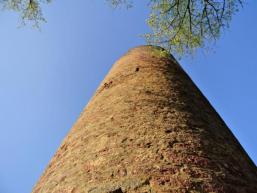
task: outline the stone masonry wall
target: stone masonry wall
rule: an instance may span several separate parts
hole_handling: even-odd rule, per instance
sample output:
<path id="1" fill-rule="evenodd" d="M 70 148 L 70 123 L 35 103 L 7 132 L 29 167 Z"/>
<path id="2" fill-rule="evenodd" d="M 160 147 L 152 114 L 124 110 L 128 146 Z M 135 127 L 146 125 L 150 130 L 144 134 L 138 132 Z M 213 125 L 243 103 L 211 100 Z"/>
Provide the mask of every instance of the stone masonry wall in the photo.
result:
<path id="1" fill-rule="evenodd" d="M 32 193 L 199 193 L 257 193 L 257 171 L 256 167 L 228 128 L 206 99 L 174 59 L 162 48 L 151 46 L 141 46 L 131 50 L 116 62 L 77 121 L 49 164 L 39 181 L 33 189 Z"/>

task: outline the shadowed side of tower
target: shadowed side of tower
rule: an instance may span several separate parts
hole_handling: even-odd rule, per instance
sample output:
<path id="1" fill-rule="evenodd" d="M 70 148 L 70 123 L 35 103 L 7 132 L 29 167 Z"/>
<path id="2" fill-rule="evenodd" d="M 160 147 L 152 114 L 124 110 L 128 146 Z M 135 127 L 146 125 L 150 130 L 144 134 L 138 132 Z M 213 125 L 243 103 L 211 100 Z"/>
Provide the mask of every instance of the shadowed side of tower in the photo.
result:
<path id="1" fill-rule="evenodd" d="M 174 58 L 161 48 L 152 46 L 141 46 L 131 50 L 116 62 L 77 121 L 49 164 L 39 181 L 33 189 L 32 193 L 151 193 L 183 193 L 189 192 L 194 193 L 198 192 L 235 193 L 257 193 L 257 170 L 255 166 L 226 125 L 191 80 L 181 68 Z"/>

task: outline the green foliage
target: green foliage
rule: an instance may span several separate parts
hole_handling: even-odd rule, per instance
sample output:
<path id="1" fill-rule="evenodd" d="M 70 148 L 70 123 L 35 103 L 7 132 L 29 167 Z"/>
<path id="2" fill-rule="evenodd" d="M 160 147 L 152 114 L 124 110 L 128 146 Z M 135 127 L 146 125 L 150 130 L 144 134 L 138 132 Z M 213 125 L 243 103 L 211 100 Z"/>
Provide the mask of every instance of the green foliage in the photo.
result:
<path id="1" fill-rule="evenodd" d="M 48 3 L 52 1 L 50 0 L 0 0 L 1 3 L 4 9 L 7 9 L 15 11 L 20 13 L 21 19 L 23 24 L 28 23 L 26 22 L 31 22 L 35 27 L 39 27 L 39 24 L 46 21 L 43 16 L 42 14 L 41 5 L 43 3 Z"/>
<path id="2" fill-rule="evenodd" d="M 120 6 L 120 5 L 124 5 L 128 8 L 131 8 L 132 6 L 132 0 L 107 0 L 112 6 L 116 8 Z"/>
<path id="3" fill-rule="evenodd" d="M 154 49 L 152 52 L 152 55 L 159 58 L 167 58 L 168 57 L 169 58 L 170 57 L 170 53 L 166 50 L 165 49 L 157 48 L 158 49 Z"/>
<path id="4" fill-rule="evenodd" d="M 151 10 L 151 13 L 147 21 L 153 32 L 145 35 L 145 37 L 149 44 L 158 45 L 165 48 L 171 52 L 176 53 L 180 56 L 187 54 L 193 54 L 198 47 L 206 47 L 219 38 L 223 29 L 228 27 L 234 13 L 238 11 L 239 7 L 243 5 L 241 0 L 149 0 L 149 6 Z M 124 1 L 114 0 L 117 7 L 117 3 L 124 3 Z"/>

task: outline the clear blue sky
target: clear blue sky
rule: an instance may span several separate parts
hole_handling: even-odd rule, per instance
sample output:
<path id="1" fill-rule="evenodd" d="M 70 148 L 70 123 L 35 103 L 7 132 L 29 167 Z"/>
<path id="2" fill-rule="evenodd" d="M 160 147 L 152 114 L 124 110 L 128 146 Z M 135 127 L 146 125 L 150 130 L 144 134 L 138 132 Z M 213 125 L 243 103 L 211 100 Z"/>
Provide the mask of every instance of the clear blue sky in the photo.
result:
<path id="1" fill-rule="evenodd" d="M 44 13 L 49 23 L 42 26 L 42 31 L 33 30 L 29 27 L 17 28 L 18 18 L 16 14 L 8 12 L 0 12 L 0 121 L 1 125 L 0 146 L 1 157 L 0 162 L 0 193 L 29 193 L 59 145 L 93 94 L 98 85 L 115 61 L 130 48 L 145 43 L 139 36 L 149 30 L 145 23 L 148 12 L 144 5 L 148 1 L 139 1 L 134 8 L 128 11 L 124 10 L 112 10 L 104 0 L 93 1 L 77 0 L 66 0 L 62 1 L 55 1 L 50 5 L 44 7 Z M 253 160 L 257 163 L 257 24 L 257 0 L 248 0 L 248 5 L 234 17 L 231 27 L 216 44 L 213 52 L 205 54 L 201 52 L 193 59 L 188 58 L 180 61 L 181 64 L 231 129 Z"/>

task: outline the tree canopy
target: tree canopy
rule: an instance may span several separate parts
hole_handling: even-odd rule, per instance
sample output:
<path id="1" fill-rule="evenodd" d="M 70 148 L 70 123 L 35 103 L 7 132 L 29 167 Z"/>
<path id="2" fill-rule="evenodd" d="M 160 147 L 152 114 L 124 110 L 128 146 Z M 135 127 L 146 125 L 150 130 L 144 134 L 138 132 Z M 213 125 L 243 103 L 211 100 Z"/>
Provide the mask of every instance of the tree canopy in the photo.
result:
<path id="1" fill-rule="evenodd" d="M 242 0 L 148 0 L 148 6 L 151 12 L 147 21 L 148 24 L 152 30 L 153 33 L 145 34 L 145 38 L 149 44 L 158 45 L 163 47 L 172 52 L 175 52 L 180 55 L 187 54 L 192 54 L 198 47 L 205 47 L 212 42 L 219 38 L 223 30 L 228 27 L 232 17 L 243 4 Z M 25 23 L 31 20 L 37 27 L 40 22 L 45 21 L 44 16 L 43 18 L 41 7 L 42 3 L 48 3 L 52 0 L 0 0 L 4 8 L 14 10 L 20 13 L 22 21 Z M 115 7 L 123 5 L 127 7 L 132 7 L 133 3 L 133 0 L 107 0 Z"/>
<path id="2" fill-rule="evenodd" d="M 25 23 L 29 21 L 34 23 L 33 24 L 36 26 L 38 26 L 40 22 L 45 21 L 45 20 L 42 13 L 41 6 L 42 3 L 49 3 L 52 1 L 50 0 L 0 0 L 1 6 L 5 9 L 13 10 L 14 11 L 19 12 L 22 22 Z"/>
<path id="3" fill-rule="evenodd" d="M 151 11 L 150 15 L 147 21 L 152 30 L 152 33 L 146 34 L 145 37 L 149 44 L 159 45 L 170 51 L 175 52 L 180 55 L 187 54 L 192 54 L 198 47 L 205 47 L 219 38 L 223 30 L 228 27 L 233 15 L 243 6 L 242 0 L 148 0 L 149 4 L 148 5 Z M 133 2 L 130 0 L 109 0 L 113 5 L 118 6 L 125 3 L 127 6 L 131 6 Z"/>
<path id="4" fill-rule="evenodd" d="M 149 26 L 153 29 L 153 33 L 146 36 L 149 42 L 163 46 L 169 50 L 173 50 L 180 54 L 189 53 L 191 54 L 197 47 L 205 47 L 209 43 L 219 38 L 223 29 L 228 27 L 231 20 L 232 16 L 243 3 L 239 0 L 158 0 L 151 0 L 151 8 L 152 12 L 148 20 Z"/>

